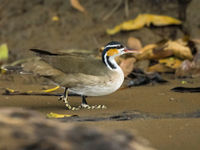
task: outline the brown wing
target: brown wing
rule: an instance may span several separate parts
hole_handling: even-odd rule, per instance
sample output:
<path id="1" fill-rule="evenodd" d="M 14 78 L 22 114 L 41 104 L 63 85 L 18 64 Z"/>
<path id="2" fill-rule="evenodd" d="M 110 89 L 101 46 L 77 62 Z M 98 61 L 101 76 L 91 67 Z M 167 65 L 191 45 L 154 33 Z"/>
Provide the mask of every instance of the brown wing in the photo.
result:
<path id="1" fill-rule="evenodd" d="M 100 59 L 95 59 L 91 56 L 73 55 L 65 54 L 67 55 L 61 54 L 63 55 L 41 50 L 31 50 L 37 53 L 40 57 L 38 57 L 35 59 L 31 61 L 29 61 L 23 64 L 23 69 L 28 72 L 32 72 L 34 74 L 48 78 L 58 84 L 65 87 L 75 87 L 78 85 L 90 85 L 99 82 L 105 82 L 101 79 L 111 72 L 103 63 Z"/>
<path id="2" fill-rule="evenodd" d="M 88 75 L 92 75 L 99 76 L 105 75 L 105 73 L 109 71 L 109 70 L 101 60 L 90 56 L 82 55 L 61 54 L 57 53 L 52 53 L 48 51 L 33 49 L 32 51 L 36 52 L 41 58 L 41 59 L 47 63 L 55 69 L 57 69 L 62 72 L 68 74 L 73 74 L 80 73 Z"/>

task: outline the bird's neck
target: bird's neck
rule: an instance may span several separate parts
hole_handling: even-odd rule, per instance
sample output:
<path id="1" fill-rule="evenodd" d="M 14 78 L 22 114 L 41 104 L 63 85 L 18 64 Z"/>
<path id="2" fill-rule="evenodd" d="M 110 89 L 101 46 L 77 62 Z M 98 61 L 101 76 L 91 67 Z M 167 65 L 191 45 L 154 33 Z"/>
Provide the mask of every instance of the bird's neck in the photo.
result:
<path id="1" fill-rule="evenodd" d="M 105 65 L 111 70 L 116 71 L 121 70 L 121 69 L 115 60 L 115 57 L 111 56 L 106 56 L 105 54 L 103 58 L 102 58 Z"/>

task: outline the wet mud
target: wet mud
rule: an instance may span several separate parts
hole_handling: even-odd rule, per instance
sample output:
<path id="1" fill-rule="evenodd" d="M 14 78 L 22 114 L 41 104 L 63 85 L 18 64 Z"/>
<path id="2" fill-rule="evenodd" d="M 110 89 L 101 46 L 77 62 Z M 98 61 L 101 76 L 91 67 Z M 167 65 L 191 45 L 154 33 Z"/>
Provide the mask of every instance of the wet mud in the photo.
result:
<path id="1" fill-rule="evenodd" d="M 173 92 L 171 89 L 178 86 L 191 87 L 198 87 L 199 79 L 173 79 L 170 77 L 166 77 L 167 83 L 163 84 L 151 84 L 124 89 L 121 89 L 111 95 L 99 97 L 88 97 L 88 102 L 90 105 L 103 104 L 107 106 L 107 109 L 99 110 L 80 110 L 76 111 L 66 110 L 64 103 L 57 100 L 58 96 L 11 95 L 0 95 L 0 107 L 15 107 L 26 108 L 37 111 L 42 113 L 43 116 L 50 112 L 77 115 L 75 117 L 59 119 L 53 119 L 67 124 L 72 122 L 76 124 L 82 124 L 88 126 L 93 126 L 105 129 L 123 129 L 132 132 L 136 132 L 141 136 L 149 140 L 153 147 L 164 150 L 173 149 L 186 149 L 198 149 L 200 145 L 199 143 L 200 135 L 199 127 L 200 125 L 200 93 L 185 93 Z M 37 83 L 31 84 L 24 82 L 24 77 L 16 80 L 1 80 L 1 94 L 5 92 L 5 88 L 17 89 L 22 91 L 35 90 L 40 90 L 44 88 L 50 88 L 54 86 L 50 85 L 44 85 Z M 81 102 L 81 97 L 71 96 L 73 97 L 69 97 L 70 104 L 73 106 L 79 106 Z M 63 89 L 59 89 L 52 94 L 59 94 L 63 92 Z"/>

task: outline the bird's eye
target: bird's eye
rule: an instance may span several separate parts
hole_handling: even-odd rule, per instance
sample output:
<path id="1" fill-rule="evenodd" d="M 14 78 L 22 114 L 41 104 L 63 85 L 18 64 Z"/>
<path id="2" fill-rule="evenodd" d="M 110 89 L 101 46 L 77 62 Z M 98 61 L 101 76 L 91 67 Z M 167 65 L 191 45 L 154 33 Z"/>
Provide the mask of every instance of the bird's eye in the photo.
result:
<path id="1" fill-rule="evenodd" d="M 121 45 L 116 47 L 118 48 L 116 49 L 120 49 L 124 47 Z"/>

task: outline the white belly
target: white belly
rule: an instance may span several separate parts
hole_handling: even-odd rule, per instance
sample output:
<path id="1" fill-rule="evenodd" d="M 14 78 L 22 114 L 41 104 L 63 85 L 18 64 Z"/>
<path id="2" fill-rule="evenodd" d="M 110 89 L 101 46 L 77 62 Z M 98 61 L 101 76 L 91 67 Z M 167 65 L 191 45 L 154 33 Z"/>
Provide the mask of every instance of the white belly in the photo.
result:
<path id="1" fill-rule="evenodd" d="M 90 85 L 78 86 L 73 88 L 69 88 L 69 91 L 80 95 L 91 96 L 101 96 L 110 94 L 114 92 L 118 89 L 119 89 L 122 84 L 124 80 L 124 75 L 121 69 L 115 73 L 115 74 L 110 77 L 113 77 L 108 80 L 102 81 L 106 77 L 102 77 L 101 82 L 100 82 L 96 84 Z"/>

